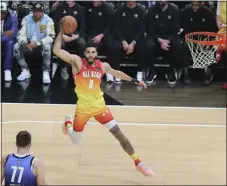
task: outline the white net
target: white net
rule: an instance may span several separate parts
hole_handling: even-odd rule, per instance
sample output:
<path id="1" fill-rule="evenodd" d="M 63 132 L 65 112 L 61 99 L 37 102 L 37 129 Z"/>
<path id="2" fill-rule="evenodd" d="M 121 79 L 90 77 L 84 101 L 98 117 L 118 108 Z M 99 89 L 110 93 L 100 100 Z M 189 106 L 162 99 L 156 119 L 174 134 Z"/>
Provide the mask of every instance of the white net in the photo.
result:
<path id="1" fill-rule="evenodd" d="M 190 41 L 190 40 L 203 41 L 217 41 L 218 38 L 216 37 L 203 34 L 197 34 L 188 36 L 188 37 L 189 40 L 186 39 L 186 41 L 189 47 L 191 54 L 193 62 L 193 68 L 199 68 L 203 69 L 209 66 L 210 64 L 215 63 L 216 63 L 215 53 L 217 49 L 220 46 L 216 45 L 204 45 L 203 43 Z"/>

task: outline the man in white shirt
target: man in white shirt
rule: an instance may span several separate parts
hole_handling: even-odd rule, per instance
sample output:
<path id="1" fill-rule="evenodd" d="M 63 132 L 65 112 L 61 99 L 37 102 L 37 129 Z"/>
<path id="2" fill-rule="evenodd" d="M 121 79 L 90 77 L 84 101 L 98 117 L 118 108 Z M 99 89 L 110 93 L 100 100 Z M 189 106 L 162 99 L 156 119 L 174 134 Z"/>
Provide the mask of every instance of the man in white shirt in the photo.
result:
<path id="1" fill-rule="evenodd" d="M 22 71 L 21 73 L 17 78 L 18 81 L 23 81 L 31 77 L 30 71 L 27 64 L 25 60 L 24 53 L 26 51 L 32 51 L 36 49 L 40 49 L 42 54 L 43 60 L 43 83 L 46 84 L 50 84 L 51 81 L 49 71 L 50 73 L 51 58 L 51 54 L 52 44 L 54 40 L 55 36 L 54 22 L 53 21 L 48 15 L 44 13 L 44 8 L 42 4 L 38 3 L 33 7 L 33 14 L 30 14 L 24 17 L 22 21 L 22 26 L 18 33 L 17 40 L 17 42 L 14 47 L 14 54 L 16 58 L 18 63 L 20 66 Z"/>

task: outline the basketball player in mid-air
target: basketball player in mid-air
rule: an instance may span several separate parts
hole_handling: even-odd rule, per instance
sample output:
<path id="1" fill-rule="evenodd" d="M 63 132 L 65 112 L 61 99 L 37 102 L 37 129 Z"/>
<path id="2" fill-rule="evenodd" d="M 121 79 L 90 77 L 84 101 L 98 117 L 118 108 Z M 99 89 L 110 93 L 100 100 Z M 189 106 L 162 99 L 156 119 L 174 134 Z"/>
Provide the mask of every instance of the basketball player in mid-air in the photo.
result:
<path id="1" fill-rule="evenodd" d="M 30 186 L 47 185 L 45 180 L 43 168 L 43 164 L 37 159 L 29 154 L 29 151 L 31 147 L 31 135 L 29 132 L 25 131 L 21 131 L 17 134 L 16 139 L 17 153 L 7 155 L 2 158 L 2 176 L 1 174 L 2 181 L 2 183 L 5 178 L 5 186 Z"/>
<path id="2" fill-rule="evenodd" d="M 64 31 L 63 28 L 63 20 L 61 20 L 60 27 L 60 31 L 55 41 L 53 49 L 53 53 L 60 58 L 72 66 L 72 71 L 76 87 L 74 88 L 78 98 L 75 116 L 73 122 L 71 117 L 67 116 L 63 125 L 63 130 L 64 134 L 68 134 L 74 144 L 79 144 L 83 133 L 84 128 L 88 120 L 93 117 L 100 123 L 104 126 L 106 126 L 113 135 L 120 143 L 123 149 L 133 160 L 138 171 L 147 176 L 153 176 L 153 171 L 147 167 L 141 162 L 129 140 L 125 136 L 120 129 L 118 125 L 114 119 L 110 111 L 105 104 L 102 92 L 100 86 L 101 80 L 104 74 L 107 73 L 111 74 L 115 77 L 122 79 L 147 88 L 146 84 L 142 81 L 138 81 L 135 79 L 130 77 L 123 72 L 112 69 L 108 63 L 102 63 L 96 59 L 97 55 L 97 51 L 94 45 L 90 45 L 86 46 L 84 54 L 85 58 L 81 59 L 79 56 L 71 54 L 66 51 L 61 49 L 62 43 L 62 39 Z"/>

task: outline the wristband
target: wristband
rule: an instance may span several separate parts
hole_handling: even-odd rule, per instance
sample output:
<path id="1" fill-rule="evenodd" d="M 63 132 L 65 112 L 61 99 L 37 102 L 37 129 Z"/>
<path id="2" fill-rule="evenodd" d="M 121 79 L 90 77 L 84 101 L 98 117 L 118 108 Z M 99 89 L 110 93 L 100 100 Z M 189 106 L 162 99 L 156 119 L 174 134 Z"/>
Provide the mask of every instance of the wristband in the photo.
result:
<path id="1" fill-rule="evenodd" d="M 136 41 L 134 40 L 131 42 L 135 45 L 136 45 Z"/>
<path id="2" fill-rule="evenodd" d="M 132 83 L 140 83 L 137 79 L 133 78 L 131 80 Z"/>

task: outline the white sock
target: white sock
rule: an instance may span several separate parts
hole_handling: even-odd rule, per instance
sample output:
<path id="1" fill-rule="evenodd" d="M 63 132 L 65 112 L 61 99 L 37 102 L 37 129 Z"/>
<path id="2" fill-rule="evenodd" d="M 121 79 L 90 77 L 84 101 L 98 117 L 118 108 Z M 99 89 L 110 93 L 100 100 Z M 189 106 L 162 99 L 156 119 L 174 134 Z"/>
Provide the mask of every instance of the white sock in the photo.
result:
<path id="1" fill-rule="evenodd" d="M 77 132 L 73 130 L 73 127 L 68 127 L 67 132 L 68 130 L 68 135 L 70 136 L 70 140 L 71 139 L 73 144 L 80 144 L 82 138 L 83 132 Z"/>
<path id="2" fill-rule="evenodd" d="M 142 76 L 142 72 L 140 71 L 138 71 L 137 74 L 138 76 Z"/>
<path id="3" fill-rule="evenodd" d="M 117 125 L 116 121 L 114 120 L 111 121 L 107 123 L 106 123 L 102 125 L 106 127 L 110 130 L 111 129 L 116 125 Z"/>

